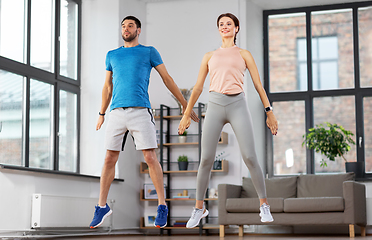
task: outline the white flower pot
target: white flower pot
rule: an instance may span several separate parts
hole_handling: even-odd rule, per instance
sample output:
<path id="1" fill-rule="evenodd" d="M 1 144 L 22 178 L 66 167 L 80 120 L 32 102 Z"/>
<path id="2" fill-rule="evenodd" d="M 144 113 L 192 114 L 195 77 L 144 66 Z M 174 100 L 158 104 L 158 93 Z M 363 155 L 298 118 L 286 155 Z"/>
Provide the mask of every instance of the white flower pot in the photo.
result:
<path id="1" fill-rule="evenodd" d="M 187 136 L 180 136 L 178 137 L 179 139 L 179 143 L 186 143 Z"/>

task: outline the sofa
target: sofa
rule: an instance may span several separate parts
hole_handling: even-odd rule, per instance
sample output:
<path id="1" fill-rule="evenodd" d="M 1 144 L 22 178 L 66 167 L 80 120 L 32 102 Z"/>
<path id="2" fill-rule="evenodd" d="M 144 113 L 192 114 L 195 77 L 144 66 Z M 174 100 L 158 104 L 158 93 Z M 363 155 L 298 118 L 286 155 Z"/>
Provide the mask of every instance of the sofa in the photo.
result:
<path id="1" fill-rule="evenodd" d="M 343 174 L 311 175 L 302 175 L 296 176 L 265 179 L 267 198 L 274 221 L 270 223 L 261 223 L 259 215 L 259 200 L 253 184 L 250 178 L 243 178 L 243 185 L 219 184 L 218 189 L 218 219 L 220 227 L 220 237 L 224 237 L 225 233 L 225 227 L 228 225 L 239 225 L 239 236 L 243 236 L 243 225 L 285 225 L 289 226 L 300 225 L 349 225 L 349 233 L 350 237 L 355 237 L 355 225 L 361 226 L 361 235 L 365 237 L 366 217 L 366 201 L 365 186 L 354 181 L 354 173 L 341 173 Z"/>

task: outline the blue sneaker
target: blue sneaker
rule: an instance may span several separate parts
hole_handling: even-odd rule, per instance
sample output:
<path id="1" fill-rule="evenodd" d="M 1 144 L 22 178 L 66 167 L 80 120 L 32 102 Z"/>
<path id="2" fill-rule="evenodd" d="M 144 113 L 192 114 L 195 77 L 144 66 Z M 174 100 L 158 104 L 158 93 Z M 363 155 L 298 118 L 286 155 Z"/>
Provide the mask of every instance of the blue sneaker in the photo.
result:
<path id="1" fill-rule="evenodd" d="M 101 208 L 99 205 L 95 206 L 95 210 L 94 217 L 90 225 L 90 228 L 95 228 L 99 226 L 103 223 L 106 218 L 112 214 L 112 211 L 106 202 L 106 206 L 105 208 Z"/>
<path id="2" fill-rule="evenodd" d="M 157 215 L 155 219 L 154 225 L 159 228 L 163 228 L 167 225 L 167 221 L 168 209 L 166 205 L 159 205 L 157 211 Z"/>

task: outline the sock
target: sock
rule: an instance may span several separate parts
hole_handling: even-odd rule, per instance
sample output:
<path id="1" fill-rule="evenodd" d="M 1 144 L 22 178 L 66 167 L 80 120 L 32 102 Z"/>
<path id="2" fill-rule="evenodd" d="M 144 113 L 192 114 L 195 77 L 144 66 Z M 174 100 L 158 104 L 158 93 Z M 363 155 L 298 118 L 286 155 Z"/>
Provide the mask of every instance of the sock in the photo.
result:
<path id="1" fill-rule="evenodd" d="M 100 206 L 100 208 L 106 208 L 106 204 L 105 206 Z"/>

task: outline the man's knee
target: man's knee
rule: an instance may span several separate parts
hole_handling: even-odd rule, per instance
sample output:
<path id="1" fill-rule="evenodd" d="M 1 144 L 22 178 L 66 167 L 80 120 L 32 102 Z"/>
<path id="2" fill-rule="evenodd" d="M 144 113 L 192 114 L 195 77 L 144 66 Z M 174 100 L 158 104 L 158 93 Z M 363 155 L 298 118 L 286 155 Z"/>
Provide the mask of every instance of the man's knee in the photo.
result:
<path id="1" fill-rule="evenodd" d="M 158 162 L 157 159 L 156 154 L 154 149 L 149 149 L 151 150 L 143 150 L 144 158 L 146 162 L 148 165 L 152 165 Z"/>
<path id="2" fill-rule="evenodd" d="M 105 164 L 108 165 L 115 165 L 118 159 L 119 153 L 120 153 L 119 151 L 115 151 L 107 150 L 105 158 Z"/>

